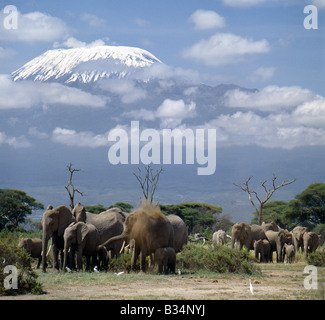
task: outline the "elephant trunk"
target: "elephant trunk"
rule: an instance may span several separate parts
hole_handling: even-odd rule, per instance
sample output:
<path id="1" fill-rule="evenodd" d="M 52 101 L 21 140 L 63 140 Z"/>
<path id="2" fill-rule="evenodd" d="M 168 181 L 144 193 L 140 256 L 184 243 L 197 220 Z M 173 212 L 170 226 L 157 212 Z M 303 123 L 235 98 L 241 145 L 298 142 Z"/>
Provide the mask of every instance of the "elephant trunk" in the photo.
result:
<path id="1" fill-rule="evenodd" d="M 71 244 L 65 239 L 64 244 L 64 257 L 63 266 L 63 270 L 66 270 L 66 268 L 68 265 L 69 253 Z"/>
<path id="2" fill-rule="evenodd" d="M 128 234 L 127 232 L 123 232 L 123 233 L 117 236 L 115 236 L 109 239 L 101 245 L 107 248 L 109 244 L 119 241 L 127 241 L 128 239 Z"/>
<path id="3" fill-rule="evenodd" d="M 43 272 L 46 272 L 46 270 L 47 262 L 46 264 L 47 248 L 48 242 L 51 237 L 51 233 L 50 235 L 43 227 L 42 244 L 42 268 Z"/>

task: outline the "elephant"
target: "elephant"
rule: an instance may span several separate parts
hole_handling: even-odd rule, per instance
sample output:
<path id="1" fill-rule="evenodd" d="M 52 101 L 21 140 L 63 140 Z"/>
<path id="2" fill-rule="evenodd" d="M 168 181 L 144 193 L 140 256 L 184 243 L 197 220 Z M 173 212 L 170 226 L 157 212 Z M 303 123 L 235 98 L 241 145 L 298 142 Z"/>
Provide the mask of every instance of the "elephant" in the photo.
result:
<path id="1" fill-rule="evenodd" d="M 254 242 L 254 246 L 255 256 L 256 259 L 260 258 L 260 262 L 271 262 L 272 260 L 271 254 L 272 254 L 270 242 L 269 241 L 264 239 L 265 240 L 258 240 Z"/>
<path id="2" fill-rule="evenodd" d="M 131 266 L 131 270 L 135 270 L 135 265 L 138 257 L 140 254 L 140 267 L 141 271 L 145 272 L 146 266 L 145 267 L 146 256 L 154 254 L 156 249 L 164 247 L 174 247 L 174 233 L 172 224 L 164 214 L 160 210 L 159 205 L 152 203 L 144 202 L 139 209 L 136 210 L 129 214 L 125 220 L 123 227 L 123 232 L 119 235 L 112 238 L 102 244 L 106 247 L 111 244 L 118 241 L 125 241 L 129 243 L 134 238 L 134 249 L 132 255 Z"/>
<path id="3" fill-rule="evenodd" d="M 319 239 L 317 234 L 314 232 L 305 232 L 303 236 L 303 240 L 305 251 L 305 257 L 307 258 L 308 253 L 314 252 L 318 247 L 319 243 Z"/>
<path id="4" fill-rule="evenodd" d="M 61 263 L 61 267 L 63 262 L 63 252 L 64 246 L 63 235 L 66 228 L 73 222 L 75 222 L 75 218 L 68 207 L 62 205 L 53 209 L 53 206 L 49 205 L 43 214 L 42 221 L 42 227 L 43 231 L 42 240 L 42 268 L 43 272 L 46 272 L 46 262 L 47 246 L 49 239 L 51 239 L 52 245 L 53 263 L 53 267 L 58 270 L 60 267 L 58 259 L 58 255 L 60 250 Z"/>
<path id="5" fill-rule="evenodd" d="M 186 243 L 187 245 L 188 237 L 188 232 L 187 227 L 185 223 L 179 216 L 172 214 L 167 216 L 167 218 L 170 222 L 172 225 L 174 233 L 174 248 L 176 252 L 180 252 L 182 248 Z"/>
<path id="6" fill-rule="evenodd" d="M 36 258 L 38 259 L 37 268 L 38 269 L 40 265 L 42 258 L 42 240 L 38 238 L 24 238 L 20 240 L 18 244 L 19 247 L 23 247 L 30 255 L 32 258 Z"/>
<path id="7" fill-rule="evenodd" d="M 96 227 L 92 224 L 86 223 L 80 221 L 71 223 L 65 230 L 63 238 L 64 238 L 64 270 L 68 265 L 68 261 L 69 253 L 72 249 L 72 252 L 77 251 L 77 270 L 82 270 L 82 256 L 86 256 L 86 270 L 90 270 L 91 266 L 92 268 L 97 265 L 97 261 L 98 249 L 101 249 L 100 242 L 100 238 L 99 233 Z M 74 259 L 73 253 L 69 258 Z M 73 265 L 72 261 L 69 265 Z M 100 253 L 102 256 L 103 252 Z M 90 263 L 90 258 L 92 260 Z"/>
<path id="8" fill-rule="evenodd" d="M 245 222 L 241 222 L 236 224 L 232 227 L 232 232 L 231 247 L 234 248 L 235 243 L 239 241 L 239 245 L 240 251 L 244 245 L 248 250 L 254 250 L 254 241 L 267 239 L 267 238 L 261 226 L 257 225 L 249 225 Z"/>
<path id="9" fill-rule="evenodd" d="M 155 256 L 155 260 L 154 260 L 158 267 L 158 271 L 160 274 L 163 273 L 167 274 L 170 273 L 175 273 L 176 261 L 176 253 L 174 248 L 170 247 L 165 247 L 167 248 L 160 248 L 156 249 L 154 256 Z"/>
<path id="10" fill-rule="evenodd" d="M 292 244 L 285 244 L 284 246 L 286 257 L 287 255 L 287 263 L 294 263 L 295 257 L 295 246 Z"/>
<path id="11" fill-rule="evenodd" d="M 98 231 L 99 237 L 99 243 L 101 244 L 105 242 L 111 238 L 120 234 L 123 230 L 123 224 L 127 215 L 119 208 L 112 208 L 106 211 L 102 212 L 98 214 L 94 214 L 86 211 L 83 205 L 78 202 L 72 211 L 72 213 L 75 218 L 77 222 L 82 222 L 94 225 Z M 118 241 L 106 246 L 107 251 L 112 251 L 114 256 L 119 257 L 123 241 Z"/>
<path id="12" fill-rule="evenodd" d="M 98 269 L 101 270 L 107 270 L 108 266 L 108 255 L 106 247 L 102 246 L 103 245 L 98 245 L 96 248 L 97 256 L 98 260 L 97 261 Z"/>
<path id="13" fill-rule="evenodd" d="M 293 240 L 295 248 L 295 250 L 297 253 L 300 247 L 301 249 L 301 251 L 304 252 L 304 244 L 303 237 L 304 233 L 308 231 L 306 227 L 302 227 L 298 226 L 291 231 L 293 236 Z"/>
<path id="14" fill-rule="evenodd" d="M 270 230 L 265 233 L 267 238 L 269 241 L 271 245 L 271 252 L 276 251 L 277 261 L 278 262 L 283 262 L 284 260 L 284 247 L 285 243 L 288 244 L 292 244 L 293 242 L 293 238 L 292 233 L 288 232 L 287 230 L 281 229 L 279 230 L 281 231 L 274 231 Z"/>
<path id="15" fill-rule="evenodd" d="M 219 231 L 214 232 L 212 237 L 212 241 L 216 243 L 216 244 L 220 244 L 225 245 L 226 243 L 226 235 L 225 231 L 221 230 L 217 230 Z"/>
<path id="16" fill-rule="evenodd" d="M 275 222 L 271 221 L 273 222 L 268 223 L 262 222 L 262 228 L 264 231 L 265 232 L 270 230 L 275 231 L 279 231 L 279 227 L 277 226 Z"/>

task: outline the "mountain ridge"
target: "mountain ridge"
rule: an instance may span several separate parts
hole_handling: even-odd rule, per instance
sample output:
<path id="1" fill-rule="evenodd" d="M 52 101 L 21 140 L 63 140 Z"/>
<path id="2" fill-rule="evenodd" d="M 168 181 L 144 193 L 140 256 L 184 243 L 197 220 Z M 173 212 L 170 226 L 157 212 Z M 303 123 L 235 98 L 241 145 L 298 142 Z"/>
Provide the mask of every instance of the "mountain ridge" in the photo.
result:
<path id="1" fill-rule="evenodd" d="M 87 47 L 67 49 L 59 49 L 49 50 L 37 57 L 31 60 L 11 74 L 13 81 L 25 80 L 44 81 L 55 81 L 62 82 L 67 84 L 73 82 L 88 83 L 95 82 L 100 79 L 115 77 L 116 78 L 123 78 L 134 69 L 148 67 L 155 63 L 161 63 L 161 61 L 148 51 L 140 48 L 123 46 L 97 46 L 95 47 Z"/>

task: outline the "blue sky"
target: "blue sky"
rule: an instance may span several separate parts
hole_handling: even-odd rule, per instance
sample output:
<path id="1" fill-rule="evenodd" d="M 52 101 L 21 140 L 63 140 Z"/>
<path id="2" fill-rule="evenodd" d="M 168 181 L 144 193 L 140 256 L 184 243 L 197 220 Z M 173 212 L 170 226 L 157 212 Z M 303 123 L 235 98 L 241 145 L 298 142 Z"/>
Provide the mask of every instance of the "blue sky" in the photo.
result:
<path id="1" fill-rule="evenodd" d="M 80 177 L 80 188 L 88 193 L 87 204 L 107 204 L 107 199 L 135 202 L 140 196 L 133 191 L 138 187 L 132 177 L 134 169 L 108 166 L 107 155 L 107 134 L 115 125 L 130 125 L 130 114 L 150 128 L 153 124 L 141 118 L 141 111 L 150 111 L 157 124 L 165 118 L 159 118 L 159 111 L 164 108 L 176 110 L 172 122 L 181 126 L 191 125 L 187 110 L 192 106 L 198 114 L 202 106 L 189 95 L 188 101 L 167 99 L 156 105 L 144 106 L 150 93 L 144 92 L 130 105 L 135 109 L 121 114 L 118 122 L 100 127 L 88 120 L 96 115 L 103 118 L 109 114 L 111 105 L 106 100 L 88 93 L 73 91 L 67 86 L 60 87 L 62 96 L 74 97 L 65 105 L 60 105 L 55 85 L 26 82 L 12 83 L 9 74 L 47 50 L 78 47 L 94 44 L 133 46 L 146 49 L 167 65 L 166 74 L 179 75 L 196 84 L 201 83 L 217 86 L 222 83 L 260 89 L 252 95 L 234 90 L 227 91 L 223 98 L 224 108 L 212 117 L 199 124 L 204 128 L 218 128 L 218 169 L 215 176 L 197 177 L 194 168 L 183 168 L 184 172 L 169 166 L 165 173 L 160 193 L 163 202 L 192 201 L 204 201 L 223 206 L 226 212 L 241 218 L 253 211 L 245 195 L 234 189 L 232 182 L 240 183 L 253 174 L 257 181 L 272 178 L 273 173 L 279 173 L 279 180 L 297 178 L 297 182 L 281 193 L 278 199 L 289 200 L 313 182 L 324 182 L 325 134 L 325 0 L 182 0 L 56 1 L 51 0 L 35 1 L 0 1 L 0 155 L 0 188 L 21 188 L 45 204 L 61 205 L 67 197 L 63 184 L 66 177 L 65 164 L 71 162 L 85 170 L 86 174 Z M 16 6 L 18 13 L 18 30 L 6 30 L 3 26 L 5 15 L 2 10 L 8 4 Z M 304 8 L 312 3 L 318 10 L 318 29 L 305 30 L 304 25 Z M 122 102 L 123 96 L 138 91 L 133 82 L 124 87 L 130 90 L 119 94 Z M 112 177 L 119 182 L 118 189 L 123 193 L 116 193 L 108 182 Z M 96 109 L 95 101 L 99 101 L 104 106 Z M 85 129 L 74 117 L 88 125 Z"/>
<path id="2" fill-rule="evenodd" d="M 22 15 L 37 11 L 55 18 L 50 27 L 61 26 L 58 32 L 48 37 L 48 41 L 36 37 L 30 40 L 18 41 L 0 38 L 0 45 L 2 49 L 14 54 L 7 55 L 0 65 L 0 73 L 8 73 L 13 71 L 25 62 L 49 49 L 53 49 L 54 42 L 61 44 L 70 37 L 88 43 L 101 39 L 107 44 L 135 46 L 147 49 L 168 65 L 197 71 L 205 75 L 204 81 L 214 85 L 224 82 L 230 82 L 251 87 L 260 87 L 271 84 L 303 87 L 324 95 L 324 36 L 324 8 L 318 5 L 319 30 L 304 30 L 303 21 L 306 16 L 303 12 L 305 6 L 312 3 L 312 1 L 251 0 L 246 6 L 238 5 L 241 1 L 222 0 L 186 1 L 182 0 L 166 1 L 151 1 L 147 0 L 137 1 L 48 1 L 23 1 L 15 3 L 4 1 L 3 7 L 7 4 L 14 4 Z M 234 56 L 231 63 L 210 64 L 206 61 L 190 57 L 186 53 L 193 46 L 203 40 L 208 41 L 217 33 L 235 35 L 243 39 L 249 39 L 253 42 L 267 41 L 267 49 L 247 54 Z M 203 29 L 198 27 L 190 17 L 198 10 L 213 11 L 224 19 L 225 24 Z"/>

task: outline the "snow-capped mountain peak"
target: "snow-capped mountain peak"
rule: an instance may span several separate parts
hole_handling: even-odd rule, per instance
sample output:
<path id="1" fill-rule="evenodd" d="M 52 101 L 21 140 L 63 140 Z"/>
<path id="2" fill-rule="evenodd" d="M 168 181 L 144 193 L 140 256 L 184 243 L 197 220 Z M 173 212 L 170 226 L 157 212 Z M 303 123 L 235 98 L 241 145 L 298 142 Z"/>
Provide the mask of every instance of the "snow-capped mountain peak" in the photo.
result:
<path id="1" fill-rule="evenodd" d="M 23 80 L 46 81 L 57 81 L 66 83 L 77 82 L 86 83 L 95 82 L 100 79 L 113 77 L 118 78 L 122 78 L 133 72 L 135 69 L 140 68 L 148 67 L 155 63 L 160 63 L 162 62 L 149 52 L 143 49 L 123 46 L 98 46 L 94 47 L 87 47 L 68 49 L 57 49 L 48 51 L 28 62 L 23 66 L 11 74 L 14 81 Z"/>

